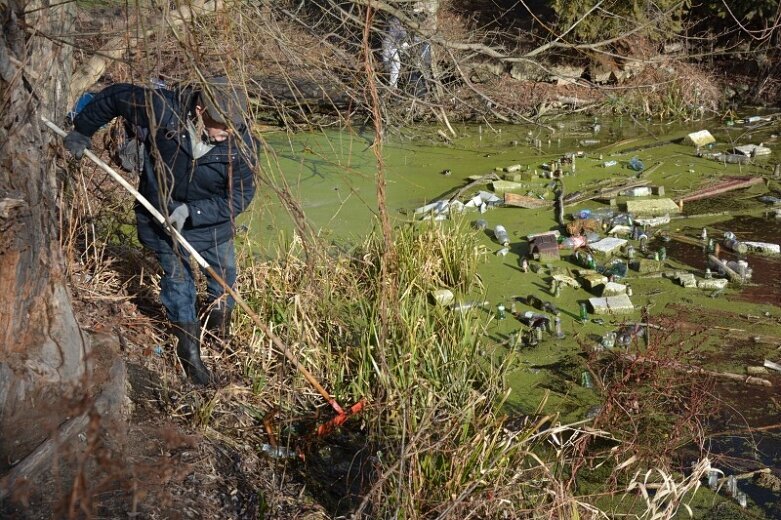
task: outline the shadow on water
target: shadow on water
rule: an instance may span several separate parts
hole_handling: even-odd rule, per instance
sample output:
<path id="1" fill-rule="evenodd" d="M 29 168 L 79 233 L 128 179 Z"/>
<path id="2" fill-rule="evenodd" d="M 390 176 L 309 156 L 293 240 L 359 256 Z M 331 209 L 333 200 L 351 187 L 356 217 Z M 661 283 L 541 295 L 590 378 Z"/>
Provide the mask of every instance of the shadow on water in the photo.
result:
<path id="1" fill-rule="evenodd" d="M 710 423 L 709 428 L 713 433 L 710 437 L 710 447 L 718 468 L 724 469 L 729 473 L 743 473 L 766 467 L 776 476 L 781 475 L 781 400 L 781 394 L 776 391 L 757 392 L 754 388 L 732 384 L 720 384 L 714 389 L 726 405 Z M 756 504 L 764 509 L 770 518 L 781 518 L 781 504 L 778 500 L 778 494 L 757 485 L 751 480 L 741 481 L 740 485 Z"/>
<path id="2" fill-rule="evenodd" d="M 781 300 L 781 257 L 750 254 L 744 256 L 753 272 L 751 282 L 742 288 L 735 298 L 754 303 L 777 305 Z M 719 224 L 718 228 L 708 228 L 709 236 L 719 240 L 727 230 L 737 235 L 738 240 L 767 242 L 776 244 L 781 243 L 781 225 L 775 220 L 753 217 L 743 217 Z M 707 256 L 703 247 L 675 241 L 665 244 L 669 257 L 697 269 L 697 274 L 701 276 L 706 266 Z M 727 260 L 735 260 L 743 258 L 725 248 L 721 248 L 720 258 Z M 699 235 L 698 230 L 684 230 L 689 235 Z"/>
<path id="3" fill-rule="evenodd" d="M 755 479 L 739 480 L 739 486 L 764 513 L 767 518 L 781 518 L 781 504 L 778 499 L 781 483 L 777 478 L 781 473 L 781 393 L 778 389 L 781 384 L 781 376 L 772 372 L 764 377 L 773 381 L 773 388 L 750 386 L 740 383 L 717 382 L 714 393 L 721 404 L 718 412 L 705 426 L 715 467 L 725 471 L 726 475 L 746 473 L 761 468 L 769 468 L 773 475 L 761 475 L 763 479 L 773 481 L 760 487 Z M 732 298 L 753 303 L 778 305 L 781 300 L 781 257 L 752 254 L 740 256 L 721 247 L 720 258 L 727 260 L 746 259 L 753 271 L 752 282 L 743 287 Z M 757 217 L 740 217 L 708 228 L 709 236 L 719 240 L 727 230 L 733 232 L 739 240 L 781 243 L 781 227 L 776 221 Z M 694 268 L 700 277 L 705 270 L 707 254 L 702 246 L 673 241 L 666 244 L 669 257 Z M 752 341 L 735 340 L 725 345 L 721 355 L 725 360 L 749 366 L 762 366 L 763 356 Z M 699 229 L 688 229 L 683 232 L 690 237 L 699 235 Z"/>

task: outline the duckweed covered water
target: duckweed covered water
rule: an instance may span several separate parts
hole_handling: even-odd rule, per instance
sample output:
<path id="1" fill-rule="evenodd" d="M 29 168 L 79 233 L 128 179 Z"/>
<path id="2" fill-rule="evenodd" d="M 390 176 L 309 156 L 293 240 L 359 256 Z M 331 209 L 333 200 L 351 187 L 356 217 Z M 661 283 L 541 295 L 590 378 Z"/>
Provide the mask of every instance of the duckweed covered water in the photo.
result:
<path id="1" fill-rule="evenodd" d="M 600 403 L 600 394 L 583 385 L 584 353 L 623 324 L 642 321 L 642 313 L 667 316 L 708 329 L 698 336 L 701 364 L 710 370 L 745 374 L 746 366 L 761 366 L 764 358 L 781 362 L 781 259 L 752 255 L 747 258 L 755 273 L 751 284 L 745 287 L 730 286 L 721 294 L 694 288 L 685 288 L 669 278 L 630 271 L 622 282 L 631 285 L 634 311 L 626 315 L 589 316 L 585 323 L 579 319 L 580 305 L 595 295 L 583 288 L 562 287 L 557 297 L 548 282 L 552 271 L 571 273 L 578 268 L 567 253 L 550 263 L 531 262 L 531 270 L 524 272 L 520 261 L 530 252 L 526 235 L 559 229 L 552 208 L 532 209 L 499 206 L 481 214 L 475 211 L 456 218 L 485 220 L 486 228 L 474 231 L 490 254 L 502 249 L 491 233 L 497 224 L 507 228 L 510 238 L 509 253 L 489 255 L 479 271 L 485 294 L 459 295 L 465 300 L 488 300 L 492 305 L 475 313 L 476 319 L 490 320 L 491 340 L 498 346 L 493 355 L 503 356 L 515 349 L 522 363 L 508 382 L 513 391 L 507 405 L 518 414 L 533 413 L 544 400 L 546 413 L 559 412 L 562 421 L 576 421 L 588 416 Z M 552 201 L 553 188 L 542 167 L 570 152 L 584 152 L 574 165 L 563 164 L 565 193 L 585 192 L 609 181 L 628 181 L 640 176 L 654 186 L 664 186 L 665 196 L 674 199 L 725 176 L 770 176 L 773 165 L 781 161 L 778 123 L 755 129 L 706 121 L 685 125 L 630 124 L 622 120 L 601 121 L 598 129 L 590 119 L 548 122 L 549 128 L 516 126 L 464 126 L 456 129 L 459 135 L 451 144 L 442 143 L 433 127 L 407 129 L 387 139 L 383 147 L 387 188 L 387 205 L 395 224 L 412 220 L 415 209 L 442 197 L 479 176 L 497 173 L 496 169 L 518 164 L 525 195 Z M 292 135 L 278 134 L 266 135 L 265 172 L 275 185 L 287 184 L 315 231 L 333 243 L 345 245 L 356 243 L 376 225 L 377 201 L 375 177 L 378 165 L 371 149 L 373 134 L 368 128 Z M 697 241 L 704 226 L 714 237 L 729 229 L 741 239 L 781 243 L 781 221 L 764 215 L 773 207 L 757 199 L 769 189 L 763 185 L 685 204 L 684 213 L 662 228 L 667 235 L 687 240 L 652 238 L 649 242 L 650 253 L 664 246 L 668 256 L 661 271 L 684 270 L 702 278 L 706 264 L 704 244 Z M 781 423 L 780 394 L 781 374 L 771 372 L 763 376 L 772 382 L 772 388 L 748 387 L 740 383 L 718 383 L 718 398 L 726 404 L 711 425 L 714 432 L 739 420 L 746 426 L 766 426 Z M 270 256 L 280 235 L 289 238 L 294 228 L 292 219 L 269 188 L 262 185 L 248 224 L 252 239 L 262 244 L 260 253 Z M 517 314 L 535 310 L 524 301 L 529 294 L 558 307 L 565 339 L 555 339 L 548 333 L 536 347 L 508 346 L 529 328 L 511 314 L 499 321 L 493 311 L 499 303 Z M 729 459 L 733 451 L 781 475 L 781 429 L 768 428 L 755 443 L 715 439 L 710 448 L 723 455 L 721 468 L 744 468 Z M 707 127 L 718 140 L 713 150 L 728 150 L 729 144 L 762 143 L 774 150 L 772 156 L 757 158 L 750 165 L 728 164 L 695 156 L 695 149 L 683 140 L 687 133 Z M 749 489 L 756 513 L 774 514 L 765 494 Z M 588 201 L 565 209 L 566 214 L 585 208 L 610 208 L 610 204 Z M 633 157 L 643 161 L 645 173 L 629 168 Z M 491 187 L 482 185 L 464 193 L 462 200 Z M 617 211 L 625 198 L 617 197 Z"/>

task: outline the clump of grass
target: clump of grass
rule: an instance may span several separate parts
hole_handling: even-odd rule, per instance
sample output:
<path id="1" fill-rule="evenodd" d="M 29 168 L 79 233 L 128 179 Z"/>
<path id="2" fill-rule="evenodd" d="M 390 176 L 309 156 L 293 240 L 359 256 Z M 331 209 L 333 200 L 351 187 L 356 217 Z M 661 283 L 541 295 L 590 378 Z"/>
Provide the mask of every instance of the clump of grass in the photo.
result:
<path id="1" fill-rule="evenodd" d="M 308 271 L 297 240 L 278 262 L 252 265 L 245 270 L 242 291 L 262 317 L 275 325 L 275 331 L 329 387 L 343 404 L 365 397 L 371 405 L 354 421 L 363 425 L 366 449 L 371 451 L 375 472 L 354 512 L 372 518 L 398 517 L 463 518 L 471 513 L 485 518 L 536 512 L 552 507 L 564 515 L 591 508 L 571 495 L 566 484 L 566 458 L 576 446 L 577 428 L 560 427 L 549 417 L 509 426 L 501 408 L 508 393 L 503 377 L 515 364 L 515 356 L 495 353 L 484 337 L 485 318 L 478 309 L 461 314 L 431 303 L 427 298 L 432 289 L 446 287 L 461 295 L 482 288 L 476 271 L 485 254 L 473 234 L 465 230 L 463 223 L 405 225 L 394 231 L 393 244 L 396 253 L 394 278 L 400 291 L 383 339 L 380 320 L 382 238 L 374 234 L 348 255 L 336 254 L 327 262 L 317 262 L 315 272 Z M 285 410 L 310 409 L 322 402 L 290 369 L 280 372 L 276 356 L 269 356 L 264 339 L 242 318 L 238 333 L 250 346 L 242 363 L 246 374 L 278 374 L 274 386 Z"/>

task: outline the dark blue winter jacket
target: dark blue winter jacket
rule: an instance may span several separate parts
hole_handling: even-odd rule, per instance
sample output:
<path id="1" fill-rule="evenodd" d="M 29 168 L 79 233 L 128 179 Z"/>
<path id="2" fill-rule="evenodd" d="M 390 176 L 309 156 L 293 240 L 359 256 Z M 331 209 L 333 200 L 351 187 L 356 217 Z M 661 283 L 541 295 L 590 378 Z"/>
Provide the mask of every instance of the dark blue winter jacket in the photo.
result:
<path id="1" fill-rule="evenodd" d="M 229 137 L 198 159 L 193 158 L 190 135 L 186 126 L 188 119 L 193 117 L 198 96 L 193 89 L 171 90 L 145 88 L 128 84 L 116 84 L 103 89 L 74 119 L 75 131 L 90 137 L 101 127 L 116 117 L 122 117 L 138 134 L 145 144 L 146 155 L 145 166 L 140 176 L 139 192 L 164 215 L 181 203 L 188 204 L 189 216 L 182 230 L 183 237 L 200 252 L 234 237 L 236 217 L 247 208 L 253 197 L 255 189 L 253 169 L 257 159 L 257 147 L 249 132 L 244 128 L 239 129 L 239 135 Z M 163 243 L 171 244 L 171 240 L 163 228 L 142 205 L 136 204 L 137 228 L 140 242 L 156 251 L 164 250 Z"/>

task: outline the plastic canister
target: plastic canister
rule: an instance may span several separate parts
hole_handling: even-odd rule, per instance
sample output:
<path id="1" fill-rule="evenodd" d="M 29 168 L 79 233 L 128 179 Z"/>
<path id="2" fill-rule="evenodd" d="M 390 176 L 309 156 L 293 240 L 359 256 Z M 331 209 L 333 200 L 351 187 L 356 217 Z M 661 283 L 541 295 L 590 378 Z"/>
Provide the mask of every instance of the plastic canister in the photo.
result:
<path id="1" fill-rule="evenodd" d="M 633 157 L 629 162 L 628 164 L 629 168 L 635 171 L 642 171 L 644 168 L 644 163 L 637 157 Z"/>
<path id="2" fill-rule="evenodd" d="M 505 246 L 509 245 L 509 236 L 505 228 L 501 225 L 496 225 L 494 229 L 494 236 L 498 242 Z"/>
<path id="3" fill-rule="evenodd" d="M 744 254 L 748 251 L 748 247 L 743 243 L 738 241 L 734 239 L 725 239 L 724 244 L 727 248 L 731 250 L 740 254 Z"/>
<path id="4" fill-rule="evenodd" d="M 708 473 L 708 486 L 714 491 L 718 488 L 719 472 L 715 470 L 711 469 Z"/>

